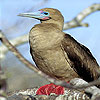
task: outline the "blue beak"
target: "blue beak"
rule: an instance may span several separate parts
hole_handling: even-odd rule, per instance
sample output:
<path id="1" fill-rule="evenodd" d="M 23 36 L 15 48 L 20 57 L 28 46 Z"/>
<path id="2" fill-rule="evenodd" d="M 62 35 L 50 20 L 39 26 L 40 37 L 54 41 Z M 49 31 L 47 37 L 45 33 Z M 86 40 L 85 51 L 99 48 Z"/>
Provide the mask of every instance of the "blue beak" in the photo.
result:
<path id="1" fill-rule="evenodd" d="M 28 17 L 38 19 L 49 19 L 49 14 L 50 13 L 46 12 L 39 10 L 39 11 L 31 13 L 22 13 L 17 16 L 25 17 Z"/>

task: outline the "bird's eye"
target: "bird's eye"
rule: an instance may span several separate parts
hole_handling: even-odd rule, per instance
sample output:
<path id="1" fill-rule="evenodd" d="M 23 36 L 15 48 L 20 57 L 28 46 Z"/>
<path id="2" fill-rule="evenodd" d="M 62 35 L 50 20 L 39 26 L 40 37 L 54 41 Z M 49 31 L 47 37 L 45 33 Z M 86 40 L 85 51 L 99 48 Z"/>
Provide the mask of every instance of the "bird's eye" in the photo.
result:
<path id="1" fill-rule="evenodd" d="M 43 12 L 44 15 L 48 16 L 49 14 L 49 12 Z"/>
<path id="2" fill-rule="evenodd" d="M 48 15 L 48 12 L 44 12 L 45 15 Z"/>

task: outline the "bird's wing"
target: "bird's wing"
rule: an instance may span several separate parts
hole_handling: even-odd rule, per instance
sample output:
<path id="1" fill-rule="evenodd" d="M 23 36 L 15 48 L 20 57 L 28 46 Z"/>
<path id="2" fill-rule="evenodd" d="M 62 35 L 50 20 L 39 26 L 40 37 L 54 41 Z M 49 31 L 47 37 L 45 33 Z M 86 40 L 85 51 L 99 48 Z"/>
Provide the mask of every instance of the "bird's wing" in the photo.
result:
<path id="1" fill-rule="evenodd" d="M 68 34 L 65 34 L 65 36 L 63 40 L 62 41 L 62 47 L 64 51 L 68 57 L 68 58 L 65 59 L 69 59 L 71 63 L 71 66 L 78 75 L 85 80 L 89 82 L 89 81 L 93 81 L 93 80 L 98 78 L 99 76 L 97 72 L 97 69 L 99 69 L 99 65 L 97 64 L 96 60 L 93 56 L 88 48 L 79 43 L 72 37 Z"/>

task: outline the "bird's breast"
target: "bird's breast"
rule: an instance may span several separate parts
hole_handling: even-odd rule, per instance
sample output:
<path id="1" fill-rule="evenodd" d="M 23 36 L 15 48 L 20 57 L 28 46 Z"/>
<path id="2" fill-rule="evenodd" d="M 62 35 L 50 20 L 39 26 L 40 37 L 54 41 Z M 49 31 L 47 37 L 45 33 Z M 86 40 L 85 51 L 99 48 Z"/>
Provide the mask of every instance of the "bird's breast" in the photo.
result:
<path id="1" fill-rule="evenodd" d="M 35 62 L 38 68 L 45 73 L 51 76 L 52 77 L 58 78 L 59 79 L 63 79 L 69 81 L 71 79 L 77 77 L 75 76 L 79 77 L 78 76 L 70 66 L 70 62 L 67 61 L 63 52 L 61 48 L 59 47 L 55 47 L 57 48 L 48 49 L 38 52 L 36 52 L 32 51 L 32 54 Z"/>
<path id="2" fill-rule="evenodd" d="M 46 28 L 42 27 L 38 27 L 38 29 L 37 27 L 33 28 L 32 29 L 30 32 L 29 37 L 30 44 L 32 48 L 40 50 L 48 48 L 46 49 L 51 48 L 52 48 L 56 46 L 60 45 L 60 44 L 64 37 L 64 33 L 63 35 L 62 32 L 60 34 L 59 30 L 56 30 L 51 27 L 51 29 Z"/>
<path id="3" fill-rule="evenodd" d="M 70 62 L 67 60 L 66 60 L 64 52 L 61 47 L 61 41 L 63 40 L 64 36 L 63 32 L 59 31 L 60 30 L 55 30 L 55 27 L 53 30 L 52 26 L 50 30 L 47 30 L 49 29 L 43 27 L 42 29 L 40 26 L 40 29 L 36 27 L 37 28 L 33 28 L 30 32 L 29 38 L 31 51 L 32 56 L 38 68 L 45 73 L 51 76 L 61 79 L 69 79 L 67 80 L 73 79 L 72 78 L 77 76 L 77 75 L 70 66 Z M 70 76 L 70 79 L 69 78 Z"/>

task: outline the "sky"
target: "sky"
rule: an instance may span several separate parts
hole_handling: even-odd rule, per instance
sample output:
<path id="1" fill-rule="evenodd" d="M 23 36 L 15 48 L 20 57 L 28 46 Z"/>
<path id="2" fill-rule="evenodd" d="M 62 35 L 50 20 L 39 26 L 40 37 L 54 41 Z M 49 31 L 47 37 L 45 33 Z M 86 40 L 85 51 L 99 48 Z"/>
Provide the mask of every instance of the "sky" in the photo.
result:
<path id="1" fill-rule="evenodd" d="M 48 0 L 48 2 L 42 6 L 40 8 L 38 4 L 43 0 L 40 0 L 4 0 L 0 0 L 0 21 L 1 19 L 0 26 L 0 30 L 1 28 L 9 40 L 22 35 L 29 32 L 29 30 L 36 24 L 40 22 L 33 19 L 26 18 L 22 18 L 18 16 L 17 15 L 26 11 L 32 7 L 34 7 L 34 10 L 32 11 L 37 11 L 38 9 L 47 7 L 59 9 L 63 15 L 65 20 L 65 22 L 72 20 L 74 17 L 84 9 L 91 5 L 95 3 L 100 3 L 100 1 L 98 0 Z M 89 24 L 89 27 L 79 27 L 64 31 L 64 32 L 68 33 L 73 37 L 79 42 L 83 44 L 84 45 L 89 48 L 93 55 L 96 59 L 100 66 L 100 53 L 99 55 L 100 49 L 100 11 L 99 11 L 90 15 L 83 20 L 83 22 L 85 22 Z M 29 44 L 27 43 L 23 45 L 17 47 L 18 49 L 22 54 L 22 55 L 30 61 L 32 62 L 32 60 L 29 51 Z M 11 27 L 16 24 L 18 26 L 16 27 Z"/>

